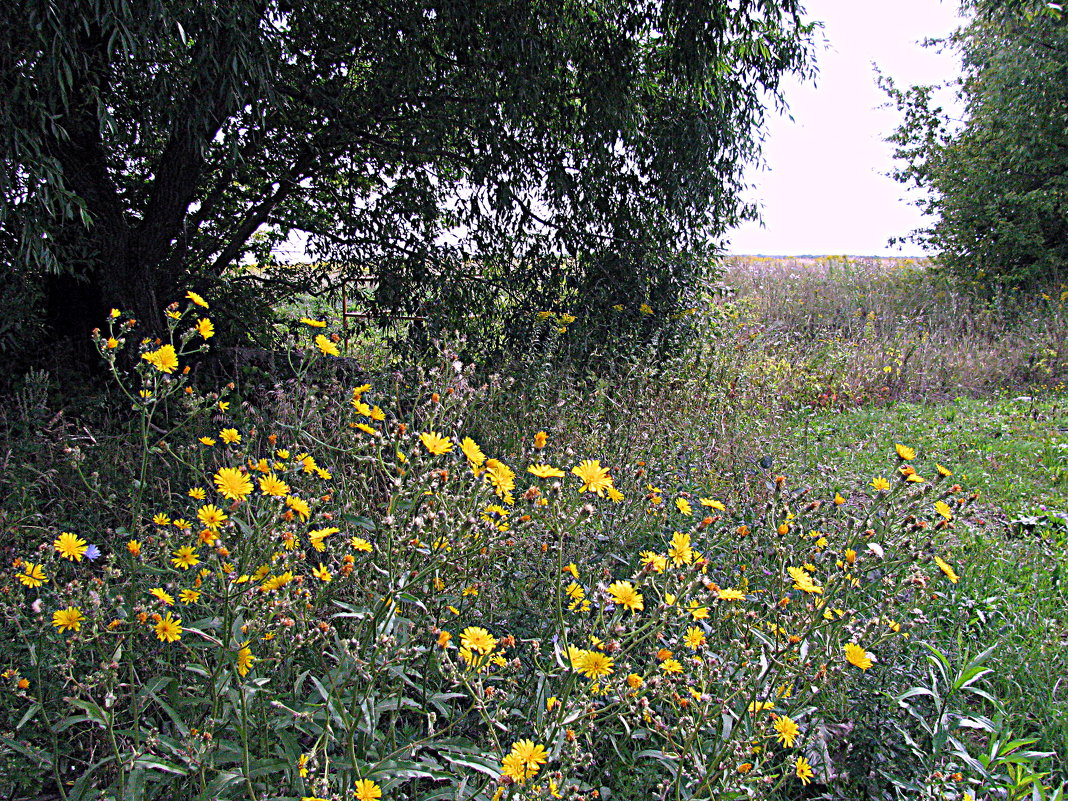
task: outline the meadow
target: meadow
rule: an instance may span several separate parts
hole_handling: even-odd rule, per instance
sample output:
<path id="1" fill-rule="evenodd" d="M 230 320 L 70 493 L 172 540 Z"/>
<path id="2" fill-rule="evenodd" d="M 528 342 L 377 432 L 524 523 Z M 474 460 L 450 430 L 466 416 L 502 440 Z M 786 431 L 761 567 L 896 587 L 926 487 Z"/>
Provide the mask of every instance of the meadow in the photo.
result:
<path id="1" fill-rule="evenodd" d="M 490 373 L 464 360 L 462 342 L 443 340 L 421 360 L 397 360 L 373 329 L 343 339 L 336 311 L 311 298 L 282 326 L 297 338 L 270 374 L 256 367 L 222 375 L 196 369 L 202 350 L 215 345 L 210 299 L 191 293 L 168 308 L 170 340 L 145 341 L 120 309 L 102 323 L 94 345 L 111 375 L 110 389 L 68 407 L 54 376 L 30 373 L 1 412 L 0 524 L 6 532 L 0 581 L 0 793 L 10 798 L 385 799 L 1063 799 L 1068 751 L 1068 587 L 1067 288 L 993 295 L 954 285 L 921 260 L 826 257 L 809 259 L 728 258 L 687 315 L 694 344 L 667 354 L 636 353 L 596 368 L 559 357 L 582 332 L 582 318 L 545 313 L 541 332 L 513 364 Z"/>

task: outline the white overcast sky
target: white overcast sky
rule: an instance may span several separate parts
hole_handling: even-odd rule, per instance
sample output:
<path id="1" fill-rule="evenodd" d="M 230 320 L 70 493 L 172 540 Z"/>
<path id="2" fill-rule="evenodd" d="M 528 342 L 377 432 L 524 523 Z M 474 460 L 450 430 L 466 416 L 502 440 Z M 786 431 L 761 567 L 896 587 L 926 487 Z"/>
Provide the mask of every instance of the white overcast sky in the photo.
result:
<path id="1" fill-rule="evenodd" d="M 873 63 L 900 86 L 941 83 L 959 76 L 959 62 L 954 55 L 919 45 L 926 38 L 941 38 L 960 25 L 957 0 L 896 0 L 890 4 L 868 0 L 807 0 L 808 18 L 822 21 L 825 43 L 816 53 L 819 72 L 815 85 L 789 81 L 784 90 L 793 122 L 786 116 L 770 118 L 764 150 L 767 169 L 749 171 L 748 182 L 754 187 L 749 196 L 761 204 L 764 227 L 751 222 L 730 233 L 727 251 L 736 254 L 797 255 L 806 254 L 919 255 L 916 245 L 893 250 L 886 245 L 891 237 L 904 235 L 919 226 L 923 218 L 905 196 L 905 188 L 886 175 L 893 169 L 892 145 L 884 141 L 900 121 L 896 110 L 882 107 L 888 99 L 876 85 Z"/>

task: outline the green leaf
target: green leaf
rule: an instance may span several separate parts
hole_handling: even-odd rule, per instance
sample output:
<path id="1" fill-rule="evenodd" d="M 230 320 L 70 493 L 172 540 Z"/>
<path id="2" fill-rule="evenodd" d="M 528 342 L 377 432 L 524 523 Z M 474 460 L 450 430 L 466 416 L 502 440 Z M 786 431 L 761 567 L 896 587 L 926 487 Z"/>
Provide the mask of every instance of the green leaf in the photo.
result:
<path id="1" fill-rule="evenodd" d="M 144 755 L 136 759 L 133 763 L 134 767 L 140 767 L 160 771 L 177 775 L 186 775 L 190 772 L 188 768 L 168 762 L 158 757 L 150 755 Z"/>

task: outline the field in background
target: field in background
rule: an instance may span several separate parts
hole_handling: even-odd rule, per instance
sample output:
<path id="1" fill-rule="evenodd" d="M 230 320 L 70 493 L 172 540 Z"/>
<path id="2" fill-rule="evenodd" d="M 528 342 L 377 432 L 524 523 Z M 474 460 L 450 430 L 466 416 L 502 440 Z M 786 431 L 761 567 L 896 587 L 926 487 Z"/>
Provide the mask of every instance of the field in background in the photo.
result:
<path id="1" fill-rule="evenodd" d="M 817 258 L 736 257 L 726 260 L 722 292 L 735 317 L 734 372 L 757 400 L 746 411 L 763 408 L 775 422 L 773 435 L 762 433 L 750 447 L 766 447 L 779 461 L 811 468 L 848 461 L 865 471 L 875 469 L 880 442 L 911 439 L 944 461 L 955 463 L 991 502 L 1012 512 L 1037 509 L 1039 505 L 1068 507 L 1068 410 L 1064 391 L 1068 350 L 1068 293 L 1060 286 L 1032 292 L 985 295 L 957 288 L 921 260 L 832 256 Z"/>
<path id="2" fill-rule="evenodd" d="M 920 259 L 830 257 L 793 259 L 789 258 L 734 257 L 725 260 L 724 284 L 755 325 L 766 355 L 786 359 L 830 404 L 906 398 L 934 400 L 1020 389 L 1022 395 L 1063 388 L 1068 342 L 1068 286 L 1051 287 L 1044 291 L 982 294 L 975 288 L 960 288 Z"/>

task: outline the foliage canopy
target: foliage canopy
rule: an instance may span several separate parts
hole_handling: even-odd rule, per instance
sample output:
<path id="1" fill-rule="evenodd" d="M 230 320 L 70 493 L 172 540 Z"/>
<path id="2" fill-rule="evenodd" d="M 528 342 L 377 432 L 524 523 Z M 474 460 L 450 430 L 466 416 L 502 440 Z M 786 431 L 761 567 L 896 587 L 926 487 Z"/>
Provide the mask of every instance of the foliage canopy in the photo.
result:
<path id="1" fill-rule="evenodd" d="M 1068 22 L 1055 4 L 1040 2 L 1001 2 L 969 0 L 962 5 L 970 20 L 945 42 L 960 53 L 964 70 L 957 93 L 966 110 L 962 124 L 954 124 L 934 101 L 933 86 L 916 86 L 902 91 L 885 78 L 882 83 L 905 118 L 890 140 L 898 145 L 896 155 L 902 162 L 894 177 L 926 192 L 918 205 L 933 218 L 930 226 L 914 233 L 917 240 L 936 252 L 947 268 L 965 277 L 1006 284 L 1026 284 L 1062 276 L 1068 266 L 1068 121 Z"/>
<path id="2" fill-rule="evenodd" d="M 68 327 L 99 318 L 99 309 L 119 305 L 149 322 L 182 285 L 208 292 L 241 262 L 267 260 L 273 248 L 296 232 L 331 270 L 380 275 L 374 300 L 381 311 L 410 311 L 435 299 L 453 308 L 492 285 L 519 297 L 556 295 L 677 296 L 691 260 L 672 257 L 697 252 L 750 211 L 738 199 L 743 164 L 757 156 L 764 105 L 786 72 L 809 72 L 809 28 L 798 0 L 593 0 L 554 2 L 451 0 L 394 4 L 329 0 L 90 0 L 18 0 L 0 8 L 0 67 L 6 104 L 0 112 L 0 258 L 15 279 L 4 301 L 12 331 L 19 311 L 47 306 Z M 308 275 L 275 270 L 275 285 L 306 286 Z"/>

